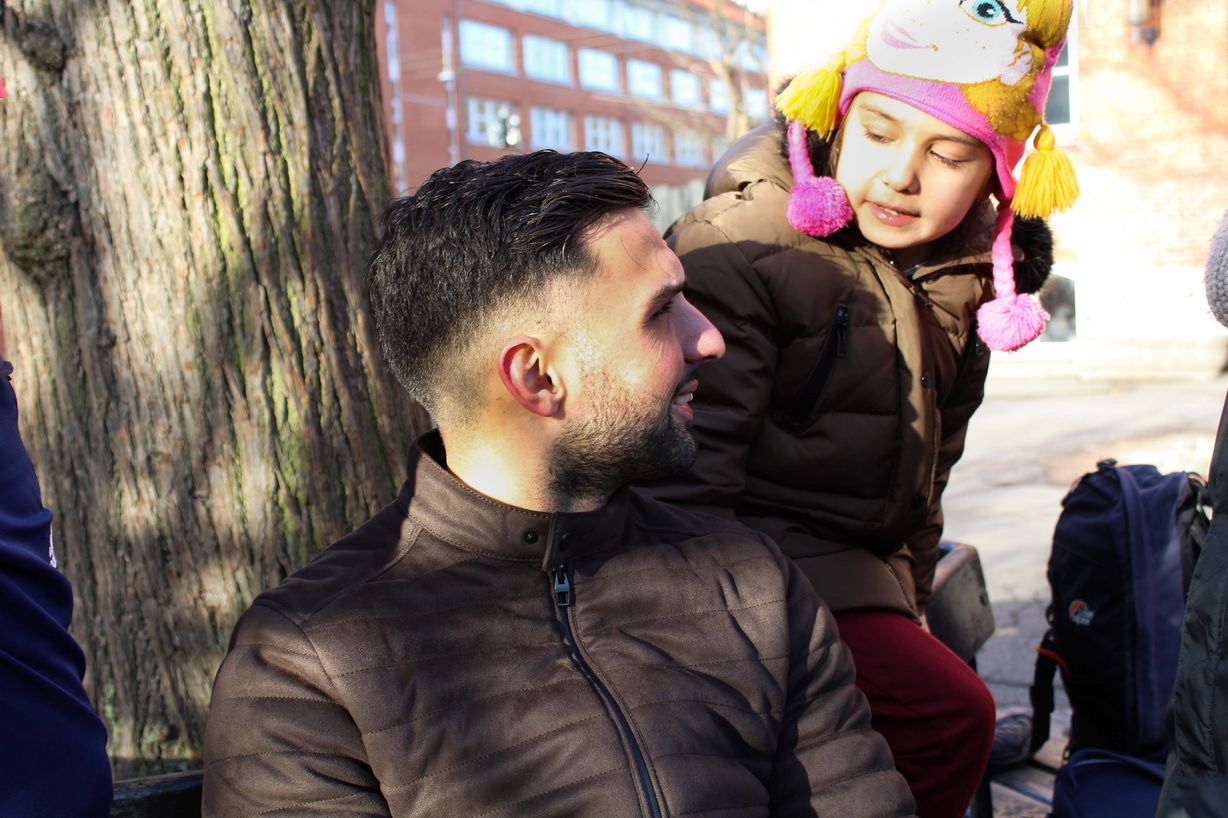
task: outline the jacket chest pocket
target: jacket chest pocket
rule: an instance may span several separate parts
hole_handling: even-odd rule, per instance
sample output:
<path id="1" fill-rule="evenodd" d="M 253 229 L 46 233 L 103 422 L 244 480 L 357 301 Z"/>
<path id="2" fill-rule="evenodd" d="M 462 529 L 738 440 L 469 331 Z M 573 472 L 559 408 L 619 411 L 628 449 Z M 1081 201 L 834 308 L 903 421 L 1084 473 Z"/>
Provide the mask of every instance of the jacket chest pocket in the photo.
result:
<path id="1" fill-rule="evenodd" d="M 812 421 L 827 385 L 839 361 L 847 356 L 848 333 L 850 322 L 850 311 L 847 305 L 839 304 L 834 311 L 830 328 L 818 354 L 813 368 L 794 399 L 780 411 L 780 418 L 786 426 L 796 429 L 802 428 Z"/>

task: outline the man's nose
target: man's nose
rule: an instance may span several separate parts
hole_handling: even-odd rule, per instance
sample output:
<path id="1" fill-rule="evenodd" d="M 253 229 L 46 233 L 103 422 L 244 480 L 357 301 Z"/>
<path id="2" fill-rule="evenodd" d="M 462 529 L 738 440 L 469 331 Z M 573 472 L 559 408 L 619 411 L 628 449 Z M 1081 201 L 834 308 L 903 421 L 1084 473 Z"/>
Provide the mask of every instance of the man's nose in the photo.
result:
<path id="1" fill-rule="evenodd" d="M 719 330 L 696 308 L 682 297 L 681 302 L 686 313 L 686 321 L 685 336 L 683 340 L 684 356 L 688 362 L 704 362 L 717 360 L 725 354 L 726 349 L 724 340 Z"/>

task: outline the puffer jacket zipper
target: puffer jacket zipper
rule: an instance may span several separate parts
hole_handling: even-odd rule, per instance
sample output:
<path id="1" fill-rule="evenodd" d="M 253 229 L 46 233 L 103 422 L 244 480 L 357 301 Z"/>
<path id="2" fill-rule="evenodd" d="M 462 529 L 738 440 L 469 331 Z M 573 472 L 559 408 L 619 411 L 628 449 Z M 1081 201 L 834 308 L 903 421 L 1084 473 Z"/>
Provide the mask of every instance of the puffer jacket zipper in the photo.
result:
<path id="1" fill-rule="evenodd" d="M 572 628 L 571 613 L 575 601 L 575 597 L 568 565 L 564 563 L 555 567 L 552 572 L 552 587 L 554 602 L 557 609 L 568 651 L 581 673 L 589 682 L 611 712 L 622 735 L 636 773 L 640 788 L 648 807 L 649 818 L 662 818 L 662 813 L 650 780 L 646 762 L 641 749 L 632 732 L 628 721 L 609 690 L 589 665 L 581 650 Z"/>
<path id="2" fill-rule="evenodd" d="M 816 363 L 799 396 L 788 415 L 789 421 L 796 426 L 802 426 L 813 412 L 833 371 L 836 361 L 846 356 L 847 336 L 850 320 L 850 312 L 848 306 L 842 304 L 837 306 L 832 319 L 832 325 L 821 349 Z"/>

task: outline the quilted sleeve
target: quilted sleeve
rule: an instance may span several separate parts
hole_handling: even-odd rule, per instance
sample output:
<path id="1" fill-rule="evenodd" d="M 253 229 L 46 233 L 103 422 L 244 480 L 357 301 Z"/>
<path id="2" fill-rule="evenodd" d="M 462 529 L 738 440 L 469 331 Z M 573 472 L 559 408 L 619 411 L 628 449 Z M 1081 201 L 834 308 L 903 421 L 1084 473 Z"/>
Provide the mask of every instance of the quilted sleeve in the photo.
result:
<path id="1" fill-rule="evenodd" d="M 389 810 L 366 759 L 360 732 L 345 708 L 336 699 L 333 687 L 312 644 L 299 627 L 274 607 L 257 602 L 238 622 L 228 654 L 215 681 L 204 746 L 205 769 L 202 814 L 205 818 L 236 818 L 273 813 L 307 816 L 389 816 Z"/>
<path id="2" fill-rule="evenodd" d="M 847 818 L 889 818 L 914 815 L 914 800 L 903 777 L 895 769 L 891 752 L 883 737 L 871 728 L 868 702 L 856 687 L 852 655 L 839 639 L 836 624 L 829 610 L 814 595 L 808 582 L 792 562 L 782 557 L 781 571 L 786 572 L 790 620 L 791 656 L 789 691 L 770 783 L 771 815 L 794 816 L 843 816 Z"/>

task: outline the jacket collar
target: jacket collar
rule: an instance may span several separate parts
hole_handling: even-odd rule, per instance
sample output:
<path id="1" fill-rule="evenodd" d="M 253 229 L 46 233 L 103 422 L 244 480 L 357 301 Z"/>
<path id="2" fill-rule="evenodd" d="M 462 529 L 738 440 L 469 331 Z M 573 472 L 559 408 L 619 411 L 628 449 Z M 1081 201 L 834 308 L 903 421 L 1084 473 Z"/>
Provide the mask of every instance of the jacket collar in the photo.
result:
<path id="1" fill-rule="evenodd" d="M 471 552 L 494 559 L 539 563 L 546 569 L 576 557 L 609 550 L 627 541 L 625 530 L 629 522 L 629 488 L 620 488 L 603 507 L 592 512 L 574 513 L 531 511 L 502 503 L 469 487 L 448 470 L 442 439 L 436 429 L 417 439 L 410 453 L 409 474 L 396 503 L 406 515 L 438 538 Z"/>

